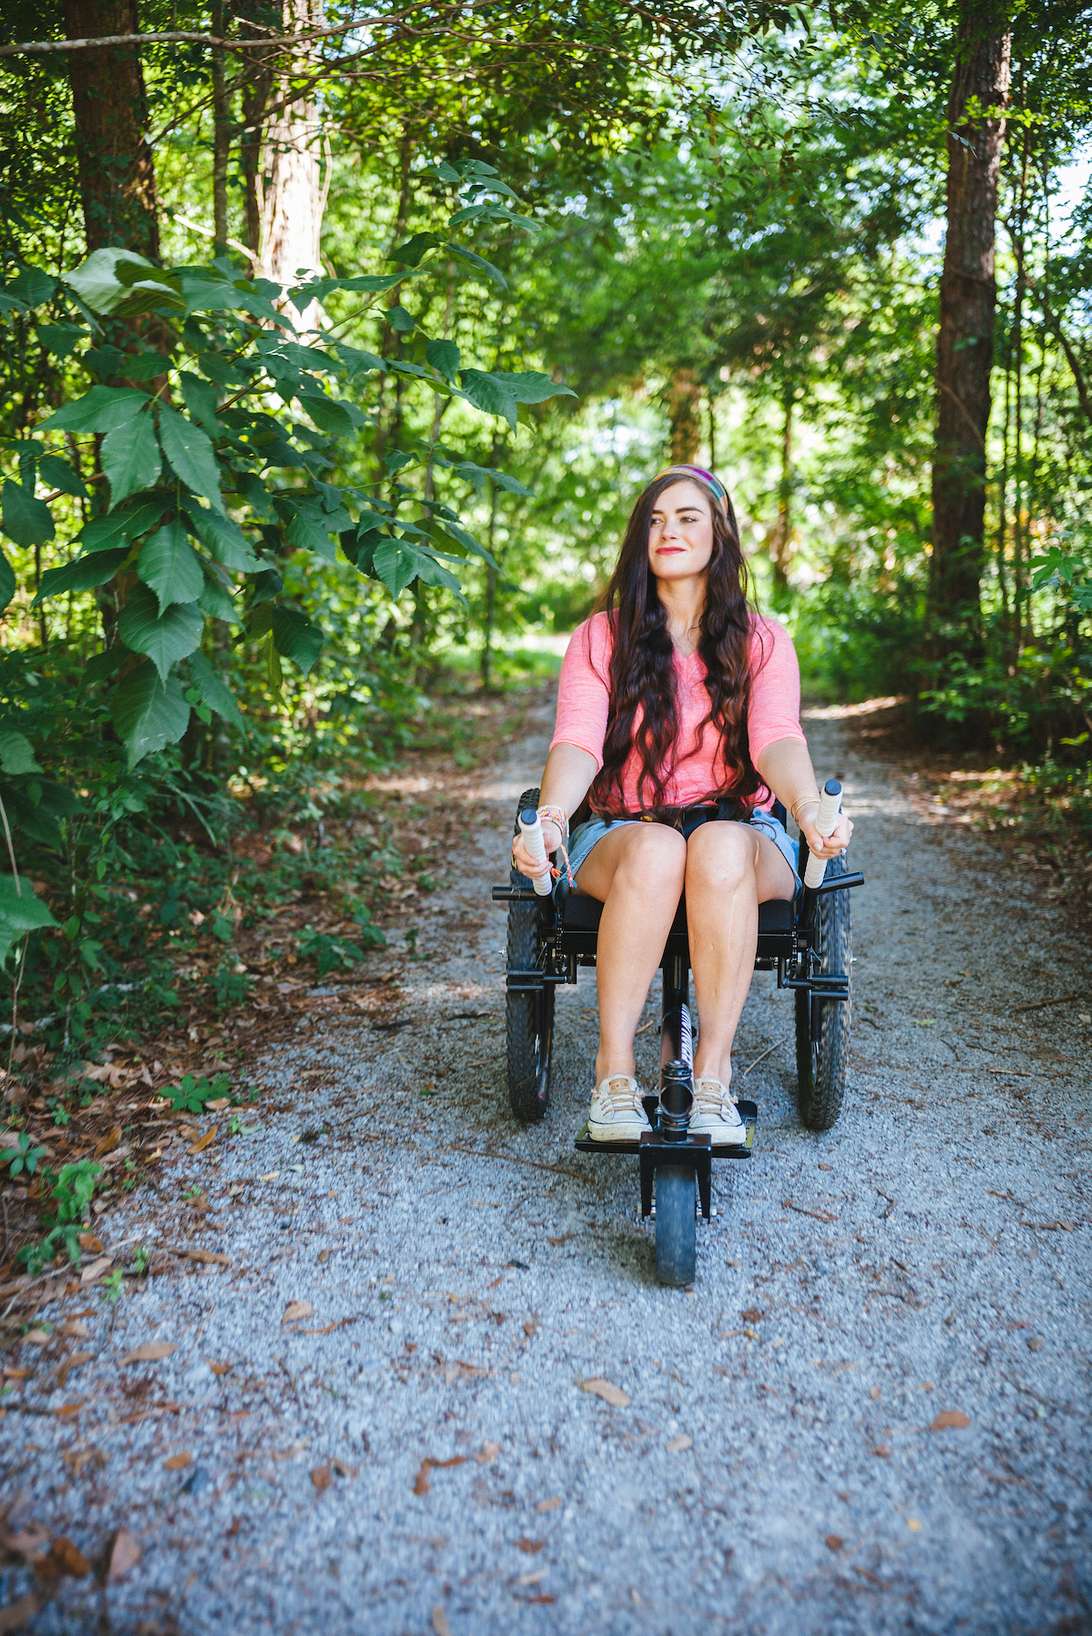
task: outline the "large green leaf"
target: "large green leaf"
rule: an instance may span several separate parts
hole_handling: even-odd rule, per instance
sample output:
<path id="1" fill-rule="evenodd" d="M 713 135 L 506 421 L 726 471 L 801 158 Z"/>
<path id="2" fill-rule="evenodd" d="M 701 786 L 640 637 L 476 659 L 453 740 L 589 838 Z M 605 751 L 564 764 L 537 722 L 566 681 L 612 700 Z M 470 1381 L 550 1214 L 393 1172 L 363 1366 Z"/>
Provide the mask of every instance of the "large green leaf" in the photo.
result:
<path id="1" fill-rule="evenodd" d="M 179 377 L 184 401 L 191 418 L 200 424 L 211 437 L 215 438 L 221 432 L 217 417 L 218 391 L 213 384 L 187 371 L 181 371 Z"/>
<path id="2" fill-rule="evenodd" d="M 459 347 L 453 341 L 445 339 L 434 339 L 427 342 L 426 349 L 426 360 L 450 382 L 454 382 L 460 363 Z"/>
<path id="3" fill-rule="evenodd" d="M 203 627 L 201 613 L 193 603 L 173 605 L 159 616 L 155 595 L 143 585 L 136 585 L 132 589 L 119 618 L 118 633 L 127 647 L 150 658 L 165 681 L 174 664 L 194 651 L 199 644 Z"/>
<path id="4" fill-rule="evenodd" d="M 88 490 L 79 474 L 69 461 L 57 456 L 47 454 L 42 457 L 39 463 L 39 474 L 41 481 L 69 495 L 80 498 L 88 498 Z"/>
<path id="5" fill-rule="evenodd" d="M 97 313 L 131 316 L 159 307 L 183 309 L 184 303 L 174 286 L 178 278 L 165 273 L 149 260 L 133 252 L 115 247 L 106 247 L 93 252 L 65 280 L 87 306 Z"/>
<path id="6" fill-rule="evenodd" d="M 16 584 L 14 572 L 4 553 L 0 550 L 0 612 L 7 608 L 14 594 Z"/>
<path id="7" fill-rule="evenodd" d="M 277 652 L 297 664 L 305 675 L 310 671 L 319 655 L 324 641 L 321 630 L 297 610 L 276 606 L 272 611 L 272 633 Z"/>
<path id="8" fill-rule="evenodd" d="M 109 433 L 134 417 L 149 400 L 148 394 L 132 387 L 113 387 L 96 384 L 80 397 L 62 406 L 40 424 L 39 430 L 66 430 L 82 433 Z"/>
<path id="9" fill-rule="evenodd" d="M 171 676 L 164 682 L 156 672 L 154 665 L 145 660 L 126 676 L 113 693 L 110 708 L 114 726 L 127 748 L 130 767 L 136 765 L 144 756 L 180 739 L 186 730 L 190 711 L 177 676 Z"/>
<path id="10" fill-rule="evenodd" d="M 202 564 L 205 577 L 205 584 L 197 604 L 202 612 L 223 622 L 231 624 L 237 621 L 239 614 L 234 601 L 224 581 L 226 577 L 218 565 L 206 561 Z"/>
<path id="11" fill-rule="evenodd" d="M 63 566 L 45 571 L 41 577 L 38 590 L 32 605 L 65 592 L 87 590 L 110 580 L 129 554 L 129 546 L 125 544 L 118 548 L 101 548 L 73 559 Z"/>
<path id="12" fill-rule="evenodd" d="M 195 501 L 185 501 L 184 505 L 197 536 L 219 562 L 228 569 L 246 573 L 260 570 L 264 565 L 255 555 L 249 542 L 237 524 L 228 516 L 202 507 Z"/>
<path id="13" fill-rule="evenodd" d="M 503 289 L 508 289 L 508 281 L 501 270 L 481 256 L 465 247 L 450 241 L 447 248 L 453 253 L 483 273 Z"/>
<path id="14" fill-rule="evenodd" d="M 30 740 L 23 734 L 14 730 L 0 730 L 0 770 L 10 775 L 38 772 L 42 770 L 35 758 Z"/>
<path id="15" fill-rule="evenodd" d="M 86 553 L 114 547 L 121 542 L 135 539 L 159 522 L 166 507 L 165 501 L 153 497 L 136 500 L 132 505 L 123 506 L 105 515 L 93 518 L 86 524 L 77 537 L 77 541 Z"/>
<path id="16" fill-rule="evenodd" d="M 190 543 L 180 520 L 175 518 L 147 538 L 141 548 L 137 565 L 138 578 L 156 593 L 160 614 L 174 604 L 195 602 L 203 590 L 204 578 L 200 560 Z"/>
<path id="17" fill-rule="evenodd" d="M 190 676 L 204 704 L 234 726 L 242 728 L 245 724 L 233 695 L 215 670 L 206 655 L 197 649 L 188 659 L 187 664 Z"/>
<path id="18" fill-rule="evenodd" d="M 134 492 L 152 487 L 158 480 L 161 468 L 161 456 L 150 414 L 140 414 L 117 427 L 104 438 L 101 448 L 101 463 L 110 485 L 111 509 Z"/>
<path id="19" fill-rule="evenodd" d="M 348 434 L 363 416 L 356 406 L 331 398 L 320 393 L 300 393 L 299 398 L 300 403 L 314 423 L 321 430 L 336 435 Z"/>
<path id="20" fill-rule="evenodd" d="M 209 499 L 218 510 L 224 510 L 221 496 L 219 468 L 211 441 L 204 430 L 163 404 L 159 412 L 160 435 L 164 452 L 171 467 L 189 488 Z"/>
<path id="21" fill-rule="evenodd" d="M 2 490 L 2 529 L 18 546 L 27 547 L 47 542 L 54 534 L 54 525 L 52 515 L 47 505 L 25 487 L 5 479 Z"/>
<path id="22" fill-rule="evenodd" d="M 12 950 L 26 932 L 39 928 L 56 926 L 57 922 L 48 908 L 31 889 L 25 879 L 16 882 L 15 877 L 0 874 L 0 967 L 5 966 Z"/>

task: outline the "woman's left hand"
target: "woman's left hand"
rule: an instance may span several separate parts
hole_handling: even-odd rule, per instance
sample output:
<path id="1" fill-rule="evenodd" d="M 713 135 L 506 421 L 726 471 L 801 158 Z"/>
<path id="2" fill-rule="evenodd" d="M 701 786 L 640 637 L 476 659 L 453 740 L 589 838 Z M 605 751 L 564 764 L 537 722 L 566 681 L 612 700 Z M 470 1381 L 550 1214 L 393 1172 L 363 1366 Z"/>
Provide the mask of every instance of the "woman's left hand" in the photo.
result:
<path id="1" fill-rule="evenodd" d="M 816 828 L 814 822 L 815 810 L 801 814 L 800 829 L 807 842 L 810 855 L 824 859 L 832 858 L 844 850 L 849 844 L 854 826 L 852 821 L 844 812 L 840 812 L 834 829 L 829 837 L 823 837 Z"/>

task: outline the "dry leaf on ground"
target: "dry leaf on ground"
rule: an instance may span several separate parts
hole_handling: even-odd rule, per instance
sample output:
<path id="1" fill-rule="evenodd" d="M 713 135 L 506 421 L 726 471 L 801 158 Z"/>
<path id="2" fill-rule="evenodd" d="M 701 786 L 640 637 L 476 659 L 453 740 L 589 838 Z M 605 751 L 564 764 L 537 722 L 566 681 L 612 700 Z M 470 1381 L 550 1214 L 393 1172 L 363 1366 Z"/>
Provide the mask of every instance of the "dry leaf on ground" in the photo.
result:
<path id="1" fill-rule="evenodd" d="M 288 1303 L 282 1317 L 282 1323 L 289 1323 L 301 1320 L 312 1316 L 314 1308 L 310 1302 L 302 1300 L 296 1300 Z"/>
<path id="2" fill-rule="evenodd" d="M 175 1470 L 184 1469 L 192 1463 L 193 1457 L 191 1453 L 183 1451 L 168 1457 L 164 1462 L 164 1468 L 168 1470 Z"/>
<path id="3" fill-rule="evenodd" d="M 438 1605 L 432 1611 L 432 1625 L 435 1636 L 451 1636 L 451 1629 L 444 1608 Z"/>
<path id="4" fill-rule="evenodd" d="M 578 1382 L 581 1389 L 599 1397 L 613 1406 L 622 1407 L 628 1406 L 631 1400 L 628 1394 L 616 1385 L 602 1377 L 594 1377 Z"/>
<path id="5" fill-rule="evenodd" d="M 124 1356 L 120 1361 L 122 1365 L 138 1362 L 145 1362 L 158 1361 L 174 1353 L 178 1349 L 174 1343 L 162 1342 L 148 1342 L 139 1346 Z"/>
<path id="6" fill-rule="evenodd" d="M 107 1577 L 109 1581 L 117 1581 L 129 1573 L 139 1560 L 141 1555 L 140 1546 L 134 1535 L 126 1529 L 118 1529 L 111 1547 Z"/>
<path id="7" fill-rule="evenodd" d="M 673 1453 L 684 1451 L 692 1447 L 693 1441 L 691 1437 L 685 1434 L 679 1434 L 669 1440 L 665 1447 L 667 1452 Z"/>
<path id="8" fill-rule="evenodd" d="M 948 1428 L 961 1429 L 968 1427 L 971 1423 L 970 1417 L 962 1411 L 956 1410 L 946 1410 L 938 1413 L 931 1424 L 930 1429 L 934 1431 Z"/>
<path id="9" fill-rule="evenodd" d="M 312 1483 L 319 1493 L 323 1493 L 330 1487 L 332 1479 L 331 1469 L 329 1465 L 320 1465 L 312 1469 L 310 1474 Z"/>

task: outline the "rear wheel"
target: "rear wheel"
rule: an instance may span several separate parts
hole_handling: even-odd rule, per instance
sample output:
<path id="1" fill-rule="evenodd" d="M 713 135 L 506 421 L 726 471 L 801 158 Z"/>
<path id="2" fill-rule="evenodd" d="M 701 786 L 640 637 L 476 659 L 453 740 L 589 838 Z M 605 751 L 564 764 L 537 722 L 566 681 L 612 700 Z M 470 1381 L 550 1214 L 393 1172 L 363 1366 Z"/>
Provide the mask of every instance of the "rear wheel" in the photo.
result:
<path id="1" fill-rule="evenodd" d="M 851 1001 L 824 1000 L 799 989 L 795 997 L 796 1014 L 797 1100 L 801 1119 L 806 1128 L 820 1132 L 834 1126 L 843 1104 L 848 1059 Z M 851 973 L 851 908 L 848 888 L 821 895 L 816 910 L 816 936 L 817 970 L 822 973 Z M 827 878 L 848 873 L 844 855 L 827 863 Z"/>
<path id="2" fill-rule="evenodd" d="M 655 1205 L 655 1241 L 657 1278 L 661 1284 L 671 1287 L 684 1287 L 694 1283 L 696 1262 L 696 1186 L 694 1169 L 687 1167 L 664 1166 L 656 1168 L 654 1185 Z"/>
<path id="3" fill-rule="evenodd" d="M 545 1115 L 549 1098 L 555 992 L 553 983 L 545 982 L 540 990 L 507 990 L 506 1001 L 507 1071 L 509 1099 L 513 1114 L 523 1123 L 539 1122 Z M 506 967 L 525 971 L 541 967 L 541 921 L 538 903 L 523 901 L 508 904 L 508 919 Z M 521 796 L 517 812 L 538 804 L 539 788 L 530 789 Z M 511 885 L 529 887 L 532 882 L 513 867 L 510 876 Z"/>

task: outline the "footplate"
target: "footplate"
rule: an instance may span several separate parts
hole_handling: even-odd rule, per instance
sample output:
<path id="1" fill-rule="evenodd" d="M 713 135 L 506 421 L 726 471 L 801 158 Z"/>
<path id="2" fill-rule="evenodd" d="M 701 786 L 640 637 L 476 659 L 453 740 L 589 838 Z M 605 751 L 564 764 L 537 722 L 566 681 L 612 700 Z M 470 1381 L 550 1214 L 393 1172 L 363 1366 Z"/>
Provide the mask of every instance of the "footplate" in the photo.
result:
<path id="1" fill-rule="evenodd" d="M 746 1128 L 746 1138 L 744 1143 L 712 1145 L 708 1150 L 713 1158 L 751 1158 L 756 1132 L 758 1111 L 757 1106 L 753 1101 L 741 1099 L 737 1103 L 738 1110 Z M 579 1151 L 612 1154 L 638 1154 L 641 1144 L 637 1139 L 611 1142 L 592 1139 L 588 1136 L 586 1122 L 577 1133 L 574 1144 Z"/>

